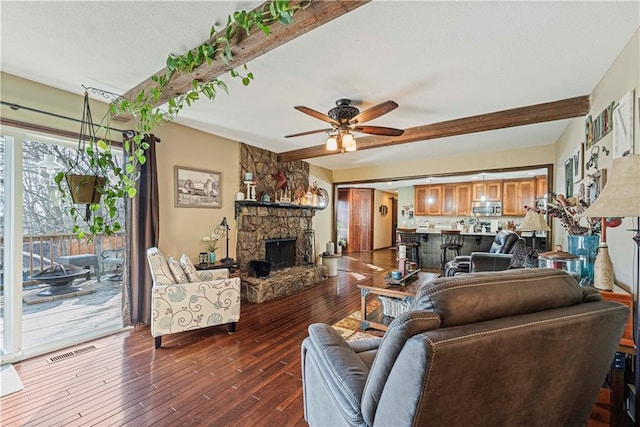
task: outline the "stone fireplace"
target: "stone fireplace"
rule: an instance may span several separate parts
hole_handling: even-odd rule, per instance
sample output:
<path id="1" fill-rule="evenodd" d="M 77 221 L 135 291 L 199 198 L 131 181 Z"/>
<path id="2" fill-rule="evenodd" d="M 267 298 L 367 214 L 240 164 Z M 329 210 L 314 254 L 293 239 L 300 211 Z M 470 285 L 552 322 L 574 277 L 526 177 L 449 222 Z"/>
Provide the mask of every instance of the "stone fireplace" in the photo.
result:
<path id="1" fill-rule="evenodd" d="M 312 228 L 312 220 L 316 210 L 295 206 L 282 206 L 272 203 L 242 201 L 235 204 L 238 208 L 237 223 L 238 231 L 236 253 L 241 272 L 250 273 L 250 260 L 268 259 L 281 265 L 274 265 L 272 269 L 305 265 L 305 254 L 308 250 L 306 240 L 307 230 Z M 284 248 L 284 242 L 288 242 L 287 256 L 291 258 L 284 263 L 280 260 L 271 258 L 279 248 Z M 268 246 L 270 251 L 275 251 L 267 254 Z"/>
<path id="2" fill-rule="evenodd" d="M 245 186 L 243 181 L 244 173 L 252 172 L 256 188 L 256 200 L 235 201 L 235 215 L 237 222 L 236 256 L 239 266 L 242 283 L 243 298 L 253 303 L 259 303 L 284 296 L 315 285 L 327 279 L 326 267 L 314 263 L 313 243 L 314 236 L 312 222 L 317 208 L 294 203 L 275 203 L 283 192 L 282 183 L 274 178 L 284 176 L 287 191 L 293 202 L 303 197 L 309 186 L 309 164 L 303 161 L 287 162 L 278 162 L 278 154 L 241 143 L 240 148 L 240 162 L 239 191 L 245 191 Z M 267 259 L 273 262 L 271 273 L 267 279 L 257 278 L 251 268 L 251 261 Z M 274 202 L 263 202 L 263 196 Z"/>

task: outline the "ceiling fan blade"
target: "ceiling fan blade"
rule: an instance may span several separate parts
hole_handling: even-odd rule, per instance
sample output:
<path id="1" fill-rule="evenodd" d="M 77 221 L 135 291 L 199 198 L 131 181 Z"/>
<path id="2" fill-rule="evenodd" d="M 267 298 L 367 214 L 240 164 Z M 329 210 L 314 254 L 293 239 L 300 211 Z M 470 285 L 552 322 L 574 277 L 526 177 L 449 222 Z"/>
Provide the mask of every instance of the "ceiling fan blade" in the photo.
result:
<path id="1" fill-rule="evenodd" d="M 353 128 L 354 131 L 364 133 L 376 135 L 393 136 L 399 136 L 403 134 L 404 130 L 386 127 L 374 126 L 357 126 Z"/>
<path id="2" fill-rule="evenodd" d="M 393 101 L 389 100 L 361 112 L 350 120 L 349 123 L 350 124 L 362 123 L 367 121 L 372 120 L 385 114 L 397 108 L 398 104 Z"/>
<path id="3" fill-rule="evenodd" d="M 318 119 L 334 125 L 339 125 L 339 122 L 324 114 L 317 111 L 304 106 L 294 106 L 295 109 L 311 116 Z"/>
<path id="4" fill-rule="evenodd" d="M 319 133 L 326 132 L 330 132 L 334 130 L 331 128 L 329 129 L 322 129 L 310 131 L 303 132 L 289 135 L 286 135 L 285 138 L 288 138 L 301 136 Z"/>

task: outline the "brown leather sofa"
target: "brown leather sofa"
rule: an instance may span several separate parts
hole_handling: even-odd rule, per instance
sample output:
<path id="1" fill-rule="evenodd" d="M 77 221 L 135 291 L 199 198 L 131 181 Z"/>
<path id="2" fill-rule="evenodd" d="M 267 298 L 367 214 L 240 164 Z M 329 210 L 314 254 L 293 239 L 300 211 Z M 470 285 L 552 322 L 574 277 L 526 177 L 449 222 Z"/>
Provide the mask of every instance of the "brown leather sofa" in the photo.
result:
<path id="1" fill-rule="evenodd" d="M 418 292 L 412 304 L 412 310 L 399 316 L 392 322 L 383 338 L 346 343 L 328 324 L 314 324 L 309 327 L 309 337 L 302 343 L 302 368 L 305 418 L 310 426 L 570 426 L 585 426 L 611 363 L 629 313 L 628 307 L 615 302 L 602 300 L 598 291 L 592 288 L 580 288 L 574 279 L 564 272 L 550 269 L 519 269 L 487 273 L 475 273 L 441 278 L 424 285 Z"/>

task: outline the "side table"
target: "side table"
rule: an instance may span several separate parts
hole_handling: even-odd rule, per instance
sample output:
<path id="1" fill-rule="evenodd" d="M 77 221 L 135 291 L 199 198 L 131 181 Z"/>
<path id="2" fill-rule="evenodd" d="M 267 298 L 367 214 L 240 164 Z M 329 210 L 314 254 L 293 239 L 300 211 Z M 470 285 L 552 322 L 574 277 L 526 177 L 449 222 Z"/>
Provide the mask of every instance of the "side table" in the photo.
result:
<path id="1" fill-rule="evenodd" d="M 614 284 L 614 289 L 611 291 L 600 290 L 603 299 L 620 302 L 628 306 L 630 310 L 630 315 L 619 345 L 612 362 L 608 377 L 608 382 L 612 392 L 611 403 L 611 427 L 621 427 L 626 425 L 625 418 L 625 390 L 626 386 L 625 375 L 627 360 L 633 356 L 638 357 L 636 348 L 633 339 L 633 306 L 631 294 Z M 634 410 L 637 418 L 640 412 L 640 399 L 636 399 Z"/>
<path id="2" fill-rule="evenodd" d="M 229 277 L 239 277 L 239 265 L 236 261 L 229 263 L 223 263 L 219 261 L 214 263 L 195 264 L 196 270 L 208 270 L 223 269 L 225 268 L 229 270 Z"/>

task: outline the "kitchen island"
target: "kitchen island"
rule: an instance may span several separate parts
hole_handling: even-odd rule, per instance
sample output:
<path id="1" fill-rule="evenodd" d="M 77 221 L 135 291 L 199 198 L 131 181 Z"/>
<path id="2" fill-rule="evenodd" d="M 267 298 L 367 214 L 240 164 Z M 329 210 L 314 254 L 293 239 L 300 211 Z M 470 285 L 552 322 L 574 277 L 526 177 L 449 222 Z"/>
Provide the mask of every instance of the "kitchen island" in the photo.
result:
<path id="1" fill-rule="evenodd" d="M 416 232 L 416 241 L 420 243 L 420 257 L 421 267 L 436 268 L 440 268 L 440 256 L 441 234 L 439 229 L 430 229 L 426 231 L 418 229 Z M 494 240 L 496 233 L 486 232 L 461 232 L 463 239 L 463 244 L 461 250 L 461 255 L 468 255 L 472 252 L 488 252 Z M 451 253 L 449 250 L 447 261 L 451 259 Z"/>

